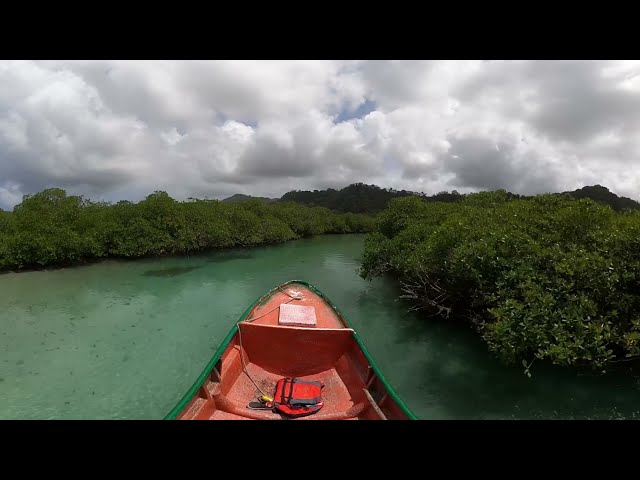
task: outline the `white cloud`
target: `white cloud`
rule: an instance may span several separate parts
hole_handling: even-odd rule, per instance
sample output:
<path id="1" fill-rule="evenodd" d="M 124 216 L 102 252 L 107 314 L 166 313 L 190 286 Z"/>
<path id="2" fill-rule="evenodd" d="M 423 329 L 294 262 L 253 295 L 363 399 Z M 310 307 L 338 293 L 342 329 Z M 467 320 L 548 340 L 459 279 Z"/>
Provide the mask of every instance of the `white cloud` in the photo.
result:
<path id="1" fill-rule="evenodd" d="M 0 61 L 0 207 L 11 208 L 23 195 L 54 185 L 95 198 L 136 200 L 160 188 L 179 198 L 194 196 L 223 197 L 237 192 L 278 197 L 290 189 L 340 187 L 357 181 L 429 193 L 456 188 L 461 191 L 501 187 L 519 193 L 565 190 L 599 182 L 619 194 L 637 198 L 640 191 L 640 61 L 98 61 Z M 353 112 L 366 102 L 374 107 L 357 118 L 338 122 L 340 112 Z"/>

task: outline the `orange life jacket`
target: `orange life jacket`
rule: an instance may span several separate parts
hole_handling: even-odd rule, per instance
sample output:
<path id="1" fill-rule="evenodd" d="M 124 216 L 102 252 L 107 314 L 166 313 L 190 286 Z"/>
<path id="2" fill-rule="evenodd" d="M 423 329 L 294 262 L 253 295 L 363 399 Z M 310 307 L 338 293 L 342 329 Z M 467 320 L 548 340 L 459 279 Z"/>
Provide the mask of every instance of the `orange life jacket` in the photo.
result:
<path id="1" fill-rule="evenodd" d="M 323 382 L 302 380 L 298 378 L 284 378 L 277 381 L 274 397 L 273 405 L 276 410 L 285 414 L 291 417 L 299 417 L 313 414 L 320 410 L 323 406 L 321 394 L 321 390 L 324 386 Z"/>

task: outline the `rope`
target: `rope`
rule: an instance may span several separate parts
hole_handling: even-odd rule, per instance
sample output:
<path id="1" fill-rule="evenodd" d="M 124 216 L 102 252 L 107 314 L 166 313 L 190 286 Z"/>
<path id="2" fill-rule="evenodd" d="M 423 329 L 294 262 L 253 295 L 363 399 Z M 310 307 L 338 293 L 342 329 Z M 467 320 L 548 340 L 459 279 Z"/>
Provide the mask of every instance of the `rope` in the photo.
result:
<path id="1" fill-rule="evenodd" d="M 244 359 L 242 343 L 242 337 L 240 325 L 241 321 L 237 322 L 239 338 L 240 356 L 244 372 L 254 385 L 264 396 L 271 396 L 264 392 L 248 373 Z M 287 304 L 294 300 L 302 300 L 304 296 L 300 295 L 292 295 L 288 292 L 283 290 L 280 286 L 276 288 L 283 293 L 290 297 L 290 299 L 284 303 Z M 274 311 L 278 309 L 281 305 L 277 305 L 276 307 L 265 313 L 257 317 L 245 320 L 245 322 L 250 323 L 257 319 L 261 318 Z"/>
<path id="2" fill-rule="evenodd" d="M 258 385 L 249 374 L 246 368 L 246 366 L 244 360 L 243 350 L 242 345 L 242 340 L 241 329 L 239 323 L 241 322 L 238 322 L 239 343 L 240 347 L 240 355 L 244 372 L 247 376 L 252 382 L 255 386 L 262 394 L 263 395 L 267 396 L 267 395 Z"/>
<path id="3" fill-rule="evenodd" d="M 250 323 L 269 314 L 270 313 L 280 308 L 280 305 L 278 305 L 266 313 L 259 315 L 261 316 L 254 317 L 250 319 L 245 320 L 246 323 Z M 286 304 L 296 299 L 297 298 L 292 298 L 286 302 L 284 303 Z"/>
<path id="4" fill-rule="evenodd" d="M 279 285 L 277 288 L 280 291 L 290 297 L 290 298 L 291 299 L 284 303 L 287 304 L 292 301 L 295 300 L 302 300 L 304 296 L 298 295 L 292 295 L 288 292 L 283 290 Z M 250 319 L 245 320 L 245 322 L 250 323 L 258 319 L 263 317 L 276 310 L 281 306 L 279 305 L 278 305 L 271 310 L 257 317 L 253 317 Z"/>
<path id="5" fill-rule="evenodd" d="M 293 299 L 302 300 L 303 298 L 304 297 L 300 294 L 294 296 L 289 293 L 289 292 L 282 290 L 281 286 L 278 286 L 277 289 L 280 290 L 280 291 Z"/>

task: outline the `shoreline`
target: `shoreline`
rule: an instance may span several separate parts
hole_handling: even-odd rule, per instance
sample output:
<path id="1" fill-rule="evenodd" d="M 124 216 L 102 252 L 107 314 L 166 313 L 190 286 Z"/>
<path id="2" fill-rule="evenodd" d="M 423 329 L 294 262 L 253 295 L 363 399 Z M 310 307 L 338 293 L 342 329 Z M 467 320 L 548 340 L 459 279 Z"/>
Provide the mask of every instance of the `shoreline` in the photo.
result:
<path id="1" fill-rule="evenodd" d="M 361 235 L 367 235 L 368 232 L 358 232 L 338 233 L 332 232 L 306 236 L 285 240 L 278 242 L 265 242 L 253 245 L 244 245 L 238 244 L 233 246 L 201 249 L 190 253 L 181 252 L 163 254 L 136 256 L 110 256 L 92 259 L 82 260 L 76 263 L 62 264 L 55 264 L 39 267 L 31 266 L 18 269 L 0 269 L 0 276 L 4 275 L 53 271 L 57 271 L 72 268 L 80 268 L 111 261 L 125 262 L 132 261 L 162 259 L 168 258 L 198 256 L 204 255 L 216 252 L 226 252 L 234 250 L 248 250 L 263 247 L 281 245 L 289 242 L 328 236 Z"/>

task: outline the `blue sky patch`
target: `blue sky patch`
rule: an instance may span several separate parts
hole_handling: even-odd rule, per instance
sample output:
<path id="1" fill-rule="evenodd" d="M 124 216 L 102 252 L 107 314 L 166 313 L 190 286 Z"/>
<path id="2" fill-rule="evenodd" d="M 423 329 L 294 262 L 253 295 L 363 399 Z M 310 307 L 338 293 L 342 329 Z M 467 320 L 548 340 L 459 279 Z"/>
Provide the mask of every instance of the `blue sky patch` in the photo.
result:
<path id="1" fill-rule="evenodd" d="M 362 118 L 371 112 L 376 110 L 377 106 L 375 102 L 369 99 L 367 99 L 362 103 L 354 110 L 350 111 L 346 110 L 342 110 L 335 120 L 335 123 L 339 123 L 347 121 L 356 118 Z"/>

